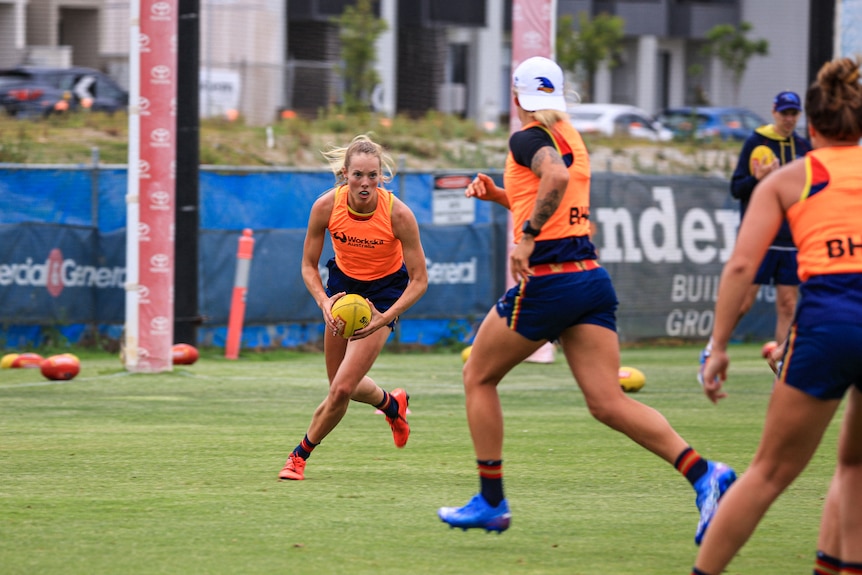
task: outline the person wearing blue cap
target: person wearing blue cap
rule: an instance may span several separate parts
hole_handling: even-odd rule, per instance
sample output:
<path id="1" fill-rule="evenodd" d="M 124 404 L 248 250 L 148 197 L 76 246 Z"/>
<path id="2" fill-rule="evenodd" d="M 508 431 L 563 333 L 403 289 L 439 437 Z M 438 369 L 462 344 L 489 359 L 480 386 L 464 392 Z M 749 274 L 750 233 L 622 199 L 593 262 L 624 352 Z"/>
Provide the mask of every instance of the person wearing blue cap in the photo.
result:
<path id="1" fill-rule="evenodd" d="M 740 219 L 744 216 L 755 188 L 761 180 L 781 166 L 803 156 L 812 149 L 808 140 L 798 135 L 795 130 L 802 111 L 802 102 L 799 95 L 792 91 L 781 91 L 774 97 L 772 113 L 773 122 L 759 127 L 745 140 L 739 155 L 738 162 L 730 182 L 730 192 L 732 197 L 740 201 Z M 779 344 L 787 337 L 797 303 L 799 279 L 797 272 L 797 250 L 786 220 L 780 228 L 758 270 L 753 283 L 743 301 L 737 322 L 751 309 L 762 284 L 775 286 L 776 321 L 773 339 Z M 711 350 L 711 340 L 701 353 L 698 380 L 703 386 L 702 372 Z"/>

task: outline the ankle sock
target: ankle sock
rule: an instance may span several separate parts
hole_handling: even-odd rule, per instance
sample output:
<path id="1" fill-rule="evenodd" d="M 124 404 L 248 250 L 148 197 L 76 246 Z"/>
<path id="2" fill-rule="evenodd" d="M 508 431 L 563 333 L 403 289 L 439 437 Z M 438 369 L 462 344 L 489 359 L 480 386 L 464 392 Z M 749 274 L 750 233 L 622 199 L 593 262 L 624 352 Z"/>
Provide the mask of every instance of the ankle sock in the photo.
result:
<path id="1" fill-rule="evenodd" d="M 391 394 L 383 390 L 384 395 L 382 401 L 374 407 L 384 412 L 388 418 L 394 419 L 398 417 L 399 404 L 396 399 L 391 396 Z"/>
<path id="2" fill-rule="evenodd" d="M 293 451 L 293 453 L 297 454 L 303 459 L 308 459 L 311 453 L 314 449 L 320 443 L 312 443 L 306 434 L 304 438 L 300 443 Z"/>
<path id="3" fill-rule="evenodd" d="M 504 498 L 502 476 L 502 460 L 477 460 L 477 466 L 479 471 L 480 483 L 480 491 L 485 500 L 493 507 L 497 507 Z"/>
<path id="4" fill-rule="evenodd" d="M 813 575 L 838 575 L 841 568 L 841 559 L 829 555 L 822 551 L 818 550 L 816 554 L 815 567 L 814 565 Z"/>
<path id="5" fill-rule="evenodd" d="M 708 471 L 708 462 L 704 459 L 691 447 L 684 449 L 674 463 L 674 467 L 685 476 L 688 481 L 693 485 Z"/>

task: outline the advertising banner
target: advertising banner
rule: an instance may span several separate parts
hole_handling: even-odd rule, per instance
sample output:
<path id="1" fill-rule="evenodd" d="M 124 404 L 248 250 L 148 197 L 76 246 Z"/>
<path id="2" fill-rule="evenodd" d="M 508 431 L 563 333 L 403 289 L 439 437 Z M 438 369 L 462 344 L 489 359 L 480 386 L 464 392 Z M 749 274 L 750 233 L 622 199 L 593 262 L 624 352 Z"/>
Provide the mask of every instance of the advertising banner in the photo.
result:
<path id="1" fill-rule="evenodd" d="M 138 254 L 137 348 L 135 356 L 127 356 L 127 366 L 131 371 L 154 372 L 172 370 L 174 255 L 177 55 L 177 0 L 140 0 L 140 106 L 139 161 L 137 173 L 139 194 L 139 219 L 136 232 L 129 240 L 137 242 Z M 143 291 L 148 297 L 141 297 Z"/>
<path id="2" fill-rule="evenodd" d="M 121 295 L 125 274 L 124 267 L 99 265 L 96 255 L 96 232 L 90 228 L 45 224 L 29 223 L 16 225 L 0 225 L 0 315 L 3 323 L 55 323 L 60 317 L 74 322 L 92 323 L 96 321 L 98 293 L 111 290 Z"/>
<path id="3" fill-rule="evenodd" d="M 738 204 L 730 197 L 725 180 L 698 177 L 630 176 L 599 172 L 593 175 L 591 202 L 599 260 L 612 276 L 619 298 L 618 323 L 621 340 L 668 339 L 703 340 L 710 334 L 720 272 L 734 246 L 739 223 Z M 236 267 L 237 222 L 254 229 L 255 249 L 248 285 L 245 326 L 320 322 L 320 314 L 298 276 L 308 210 L 327 181 L 327 174 L 251 174 L 246 176 L 208 173 L 201 208 L 206 224 L 200 235 L 200 309 L 206 327 L 226 325 Z M 51 184 L 52 171 L 38 171 L 38 176 L 20 174 L 18 196 L 38 195 L 42 202 L 15 212 L 14 223 L 2 222 L 10 213 L 0 213 L 0 324 L 68 325 L 75 323 L 122 324 L 126 260 L 123 251 L 125 229 L 103 229 L 59 223 L 34 223 L 42 217 L 41 204 L 52 206 L 71 197 L 79 207 L 68 212 L 72 221 L 83 220 L 90 211 L 81 199 L 89 195 L 90 183 L 85 177 L 80 184 L 87 192 Z M 483 316 L 503 292 L 506 280 L 507 211 L 498 205 L 478 201 L 473 224 L 435 224 L 434 174 L 409 174 L 401 194 L 417 215 L 426 252 L 429 281 L 428 293 L 406 314 L 404 320 L 438 320 L 444 324 Z M 735 332 L 738 338 L 774 339 L 775 290 L 766 286 Z M 99 206 L 100 222 L 117 222 L 123 207 L 114 201 Z M 153 293 L 143 284 L 137 288 L 141 306 L 153 305 Z M 324 248 L 321 272 L 332 253 L 328 243 Z M 142 241 L 152 233 L 141 230 Z"/>
<path id="4" fill-rule="evenodd" d="M 721 270 L 733 250 L 740 221 L 737 202 L 730 198 L 726 182 L 712 179 L 678 177 L 671 179 L 659 176 L 617 177 L 605 173 L 595 175 L 592 181 L 591 218 L 595 226 L 594 241 L 599 251 L 599 261 L 611 274 L 621 304 L 618 313 L 618 326 L 621 338 L 626 342 L 647 338 L 707 338 L 713 329 L 713 311 Z M 770 339 L 774 324 L 774 289 L 762 287 L 756 303 L 737 331 L 759 334 Z"/>
<path id="5" fill-rule="evenodd" d="M 504 224 L 438 226 L 419 224 L 425 250 L 429 284 L 427 292 L 409 311 L 410 318 L 476 317 L 484 315 L 500 295 L 496 280 L 504 261 L 495 245 L 504 232 Z M 267 230 L 255 233 L 255 250 L 249 276 L 245 315 L 245 324 L 265 324 L 285 321 L 300 322 L 321 322 L 321 313 L 299 278 L 304 230 Z M 200 302 L 208 323 L 221 324 L 227 323 L 235 262 L 236 232 L 203 232 L 200 242 L 203 284 Z M 318 269 L 325 284 L 327 277 L 326 263 L 333 253 L 327 237 Z"/>

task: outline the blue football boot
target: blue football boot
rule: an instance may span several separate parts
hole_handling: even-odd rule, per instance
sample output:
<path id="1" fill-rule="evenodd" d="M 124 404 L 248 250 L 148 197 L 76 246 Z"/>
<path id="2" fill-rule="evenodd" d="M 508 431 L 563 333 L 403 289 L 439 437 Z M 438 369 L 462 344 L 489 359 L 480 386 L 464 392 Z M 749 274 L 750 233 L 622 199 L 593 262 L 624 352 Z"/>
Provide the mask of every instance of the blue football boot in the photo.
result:
<path id="1" fill-rule="evenodd" d="M 453 507 L 443 507 L 438 510 L 438 517 L 453 528 L 458 527 L 464 530 L 471 528 L 482 528 L 489 532 L 494 531 L 501 533 L 510 527 L 511 515 L 506 499 L 502 500 L 498 506 L 492 507 L 481 494 L 477 494 L 464 506 L 459 508 Z"/>
<path id="2" fill-rule="evenodd" d="M 719 500 L 736 479 L 736 472 L 724 463 L 708 461 L 708 471 L 693 485 L 696 492 L 696 504 L 700 513 L 700 517 L 695 537 L 695 545 L 700 545 L 717 508 Z"/>

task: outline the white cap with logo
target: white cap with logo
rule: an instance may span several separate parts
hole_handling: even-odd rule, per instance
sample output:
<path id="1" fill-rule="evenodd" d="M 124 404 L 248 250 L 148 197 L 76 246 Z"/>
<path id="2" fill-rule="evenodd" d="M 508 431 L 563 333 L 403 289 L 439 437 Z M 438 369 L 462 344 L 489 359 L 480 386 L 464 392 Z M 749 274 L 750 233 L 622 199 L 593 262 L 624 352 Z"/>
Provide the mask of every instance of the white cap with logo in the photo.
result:
<path id="1" fill-rule="evenodd" d="M 513 74 L 513 86 L 522 108 L 527 111 L 550 110 L 566 111 L 567 107 L 564 92 L 564 79 L 562 70 L 555 62 L 547 58 L 536 56 L 523 61 L 516 69 Z"/>

